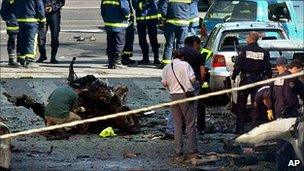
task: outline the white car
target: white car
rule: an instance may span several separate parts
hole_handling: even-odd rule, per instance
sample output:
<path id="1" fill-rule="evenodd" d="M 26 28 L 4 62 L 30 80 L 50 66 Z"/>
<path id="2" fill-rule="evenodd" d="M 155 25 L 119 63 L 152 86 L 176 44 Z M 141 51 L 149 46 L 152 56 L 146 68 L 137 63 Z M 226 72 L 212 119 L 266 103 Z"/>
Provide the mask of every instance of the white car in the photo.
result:
<path id="1" fill-rule="evenodd" d="M 232 73 L 233 69 L 234 62 L 233 62 L 238 54 L 236 49 L 240 49 L 246 45 L 246 38 L 250 31 L 255 31 L 259 32 L 263 34 L 263 39 L 269 40 L 278 39 L 288 39 L 288 37 L 281 25 L 279 23 L 269 22 L 268 23 L 262 22 L 227 22 L 225 23 L 216 25 L 216 26 L 212 31 L 210 35 L 204 44 L 204 48 L 212 50 L 213 54 L 212 58 L 206 62 L 206 66 L 210 69 L 210 80 L 209 84 L 212 91 L 220 90 L 231 87 L 230 82 L 230 77 Z"/>

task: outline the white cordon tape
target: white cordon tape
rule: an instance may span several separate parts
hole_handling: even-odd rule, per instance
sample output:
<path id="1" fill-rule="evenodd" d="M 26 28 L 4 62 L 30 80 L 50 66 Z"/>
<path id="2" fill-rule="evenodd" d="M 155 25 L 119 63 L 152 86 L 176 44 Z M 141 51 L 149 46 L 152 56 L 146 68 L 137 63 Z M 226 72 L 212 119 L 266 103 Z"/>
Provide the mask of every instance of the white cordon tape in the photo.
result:
<path id="1" fill-rule="evenodd" d="M 0 140 L 1 139 L 11 138 L 19 136 L 26 135 L 48 131 L 62 128 L 67 127 L 72 127 L 77 125 L 81 125 L 81 124 L 105 120 L 122 116 L 144 112 L 168 106 L 182 103 L 196 100 L 210 97 L 224 94 L 247 89 L 258 86 L 258 85 L 262 85 L 273 82 L 280 79 L 287 79 L 297 77 L 303 75 L 304 75 L 304 71 L 301 72 L 296 74 L 288 75 L 286 76 L 273 78 L 266 80 L 254 83 L 239 87 L 237 87 L 230 89 L 223 90 L 206 94 L 193 97 L 174 101 L 155 105 L 138 109 L 114 114 L 87 119 L 78 121 L 75 121 L 68 123 L 57 125 L 40 128 L 22 131 L 14 133 L 6 134 L 0 136 Z"/>

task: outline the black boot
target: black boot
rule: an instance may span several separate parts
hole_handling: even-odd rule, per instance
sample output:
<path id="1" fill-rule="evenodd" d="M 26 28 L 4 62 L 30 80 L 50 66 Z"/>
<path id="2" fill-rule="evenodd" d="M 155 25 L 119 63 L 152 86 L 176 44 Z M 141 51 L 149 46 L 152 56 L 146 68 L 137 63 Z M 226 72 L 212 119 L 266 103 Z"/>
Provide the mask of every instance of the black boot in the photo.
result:
<path id="1" fill-rule="evenodd" d="M 131 59 L 130 58 L 130 57 L 126 55 L 122 55 L 122 58 L 121 63 L 124 65 L 136 65 L 136 61 Z"/>
<path id="2" fill-rule="evenodd" d="M 50 63 L 56 64 L 60 63 L 57 59 L 56 61 L 56 56 L 58 48 L 59 47 L 52 47 L 51 54 L 51 58 Z"/>
<path id="3" fill-rule="evenodd" d="M 9 61 L 8 65 L 13 67 L 17 67 L 20 65 L 14 60 L 14 56 L 10 55 L 9 57 Z"/>
<path id="4" fill-rule="evenodd" d="M 113 57 L 108 56 L 108 69 L 115 69 L 115 62 L 114 64 L 115 61 Z"/>
<path id="5" fill-rule="evenodd" d="M 46 52 L 45 46 L 41 46 L 43 45 L 39 46 L 40 57 L 39 58 L 36 62 L 39 63 L 41 63 L 45 61 L 46 59 L 47 61 Z"/>

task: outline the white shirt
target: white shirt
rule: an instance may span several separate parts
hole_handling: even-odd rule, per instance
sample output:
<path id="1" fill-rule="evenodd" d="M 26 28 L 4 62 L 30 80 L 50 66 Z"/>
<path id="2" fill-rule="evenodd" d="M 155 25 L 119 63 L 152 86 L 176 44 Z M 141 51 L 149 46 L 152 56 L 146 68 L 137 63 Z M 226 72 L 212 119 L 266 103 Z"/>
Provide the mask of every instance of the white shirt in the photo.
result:
<path id="1" fill-rule="evenodd" d="M 179 59 L 175 59 L 171 62 L 173 62 L 173 68 L 176 75 L 179 81 L 182 85 L 186 91 L 194 91 L 194 89 L 190 80 L 195 79 L 194 71 L 193 70 L 191 66 L 186 62 Z M 170 93 L 171 94 L 184 93 L 183 89 L 182 89 L 173 73 L 172 68 L 170 63 L 163 68 L 162 75 L 162 83 L 168 86 Z"/>

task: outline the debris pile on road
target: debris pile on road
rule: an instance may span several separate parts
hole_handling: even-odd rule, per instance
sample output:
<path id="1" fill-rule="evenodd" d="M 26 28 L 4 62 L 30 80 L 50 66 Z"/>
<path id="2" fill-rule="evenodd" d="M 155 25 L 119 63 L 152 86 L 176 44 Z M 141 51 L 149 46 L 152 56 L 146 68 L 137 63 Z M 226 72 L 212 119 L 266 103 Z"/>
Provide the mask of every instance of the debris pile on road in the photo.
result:
<path id="1" fill-rule="evenodd" d="M 97 78 L 92 75 L 88 75 L 79 79 L 73 70 L 73 66 L 75 59 L 71 62 L 68 80 L 68 84 L 71 85 L 76 83 L 80 85 L 83 90 L 79 95 L 79 106 L 86 110 L 77 110 L 76 112 L 82 119 L 86 119 L 101 116 L 122 112 L 130 110 L 130 108 L 125 105 L 128 89 L 126 85 L 120 84 L 113 86 L 107 85 L 109 84 Z M 123 116 L 103 121 L 100 121 L 92 123 L 88 123 L 82 126 L 77 129 L 77 133 L 79 132 L 83 133 L 88 132 L 99 133 L 105 128 L 110 126 L 115 129 L 119 129 L 120 132 L 129 133 L 135 133 L 139 132 L 140 127 L 138 119 L 136 115 L 130 115 L 126 116 Z M 35 114 L 39 116 L 45 120 L 44 112 L 45 110 L 45 105 L 42 103 L 38 103 L 37 101 L 26 95 L 19 96 L 15 97 L 8 94 L 7 93 L 3 93 L 7 98 L 9 102 L 13 103 L 17 106 L 22 106 L 29 109 L 32 109 Z"/>

